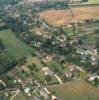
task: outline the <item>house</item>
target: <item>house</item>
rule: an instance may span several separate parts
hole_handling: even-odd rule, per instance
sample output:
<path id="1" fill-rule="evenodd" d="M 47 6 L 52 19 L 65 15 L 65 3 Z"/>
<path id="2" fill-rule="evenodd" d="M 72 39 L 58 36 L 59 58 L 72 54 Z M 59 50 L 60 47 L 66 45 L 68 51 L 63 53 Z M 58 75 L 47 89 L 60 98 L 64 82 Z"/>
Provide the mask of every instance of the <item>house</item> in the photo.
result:
<path id="1" fill-rule="evenodd" d="M 72 72 L 76 71 L 76 66 L 74 65 L 69 65 L 68 68 L 69 71 Z"/>
<path id="2" fill-rule="evenodd" d="M 41 42 L 35 42 L 34 45 L 36 47 L 40 47 L 41 46 Z"/>
<path id="3" fill-rule="evenodd" d="M 71 79 L 73 74 L 71 73 L 73 72 L 67 71 L 66 71 L 64 75 L 66 79 Z"/>
<path id="4" fill-rule="evenodd" d="M 57 36 L 56 38 L 59 42 L 63 42 L 66 41 L 66 36 L 64 35 L 59 35 L 61 36 Z"/>
<path id="5" fill-rule="evenodd" d="M 31 88 L 27 88 L 23 91 L 25 91 L 25 93 L 29 93 L 30 89 Z"/>
<path id="6" fill-rule="evenodd" d="M 92 65 L 96 65 L 97 63 L 97 57 L 93 56 L 91 56 L 90 61 Z"/>
<path id="7" fill-rule="evenodd" d="M 77 49 L 76 53 L 79 54 L 84 55 L 85 54 L 84 50 L 77 48 Z"/>
<path id="8" fill-rule="evenodd" d="M 43 58 L 42 61 L 42 62 L 46 64 L 52 60 L 52 57 L 51 56 L 47 56 Z"/>
<path id="9" fill-rule="evenodd" d="M 99 81 L 99 76 L 97 75 L 92 75 L 87 78 L 89 82 L 92 82 L 90 83 L 95 84 L 95 79 L 97 78 Z"/>
<path id="10" fill-rule="evenodd" d="M 84 55 L 80 55 L 82 56 L 79 58 L 81 58 L 81 62 L 86 62 L 87 58 L 86 57 L 88 56 Z"/>
<path id="11" fill-rule="evenodd" d="M 49 75 L 49 76 L 53 76 L 54 74 L 48 67 L 44 67 L 43 69 L 42 67 L 42 70 L 46 76 Z"/>
<path id="12" fill-rule="evenodd" d="M 44 100 L 48 100 L 49 98 L 49 94 L 43 89 L 40 90 L 40 95 L 44 97 Z"/>
<path id="13" fill-rule="evenodd" d="M 31 96 L 30 91 L 31 89 L 27 87 L 27 88 L 24 89 L 24 92 L 29 96 Z"/>
<path id="14" fill-rule="evenodd" d="M 53 94 L 51 100 L 58 100 L 58 98 L 54 95 Z"/>

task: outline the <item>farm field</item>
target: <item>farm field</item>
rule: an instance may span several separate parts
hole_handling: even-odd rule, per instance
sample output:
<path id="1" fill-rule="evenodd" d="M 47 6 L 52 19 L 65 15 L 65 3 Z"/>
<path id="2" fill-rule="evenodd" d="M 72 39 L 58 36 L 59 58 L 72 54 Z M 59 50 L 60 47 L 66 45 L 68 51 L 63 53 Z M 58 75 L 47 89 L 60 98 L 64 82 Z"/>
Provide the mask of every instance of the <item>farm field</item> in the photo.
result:
<path id="1" fill-rule="evenodd" d="M 99 7 L 99 6 L 94 6 L 96 7 L 85 7 L 87 8 L 83 7 L 79 7 L 71 8 L 71 11 L 70 9 L 62 10 L 50 10 L 43 12 L 42 12 L 39 14 L 42 19 L 46 19 L 44 20 L 50 24 L 55 25 L 62 25 L 67 24 L 71 22 L 76 22 L 81 20 L 94 19 L 99 19 L 99 9 L 98 11 Z"/>
<path id="2" fill-rule="evenodd" d="M 48 88 L 50 89 L 48 90 L 50 90 L 57 95 L 63 99 L 61 100 L 99 100 L 99 90 L 93 86 L 86 82 L 82 80 L 78 81 L 70 82 L 68 82 L 65 84 L 61 86 Z"/>
<path id="3" fill-rule="evenodd" d="M 25 56 L 29 55 L 32 51 L 32 49 L 24 43 L 17 38 L 10 29 L 6 29 L 8 30 L 4 30 L 0 31 L 0 38 L 3 40 L 4 44 L 5 45 L 7 50 L 9 54 L 16 58 L 17 60 Z"/>
<path id="4" fill-rule="evenodd" d="M 99 0 L 89 0 L 89 2 L 99 2 Z"/>

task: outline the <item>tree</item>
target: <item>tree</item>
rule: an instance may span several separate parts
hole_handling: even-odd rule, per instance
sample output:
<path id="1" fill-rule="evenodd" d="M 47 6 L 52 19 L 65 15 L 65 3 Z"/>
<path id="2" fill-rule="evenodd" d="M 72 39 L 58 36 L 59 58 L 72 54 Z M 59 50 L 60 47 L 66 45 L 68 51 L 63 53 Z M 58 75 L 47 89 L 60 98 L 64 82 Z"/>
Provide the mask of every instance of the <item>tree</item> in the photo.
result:
<path id="1" fill-rule="evenodd" d="M 5 48 L 4 44 L 3 43 L 2 39 L 0 39 L 0 50 L 4 50 Z"/>
<path id="2" fill-rule="evenodd" d="M 0 52 L 0 74 L 1 74 L 13 68 L 17 63 L 15 59 L 6 53 L 4 52 Z"/>
<path id="3" fill-rule="evenodd" d="M 96 47 L 99 54 L 99 36 L 97 36 L 96 39 Z"/>
<path id="4" fill-rule="evenodd" d="M 12 5 L 17 4 L 19 2 L 23 0 L 0 0 L 0 5 L 9 5 L 7 4 Z"/>
<path id="5" fill-rule="evenodd" d="M 94 84 L 97 88 L 99 84 L 99 81 L 97 77 L 94 79 Z"/>
<path id="6" fill-rule="evenodd" d="M 1 82 L 0 84 L 0 90 L 6 89 L 5 88 Z"/>
<path id="7" fill-rule="evenodd" d="M 96 46 L 98 54 L 96 55 L 98 56 L 97 59 L 97 63 L 96 68 L 97 66 L 97 71 L 99 71 L 99 36 L 97 36 L 96 39 Z"/>
<path id="8" fill-rule="evenodd" d="M 50 82 L 52 79 L 50 75 L 46 75 L 45 79 L 46 77 L 46 81 Z"/>

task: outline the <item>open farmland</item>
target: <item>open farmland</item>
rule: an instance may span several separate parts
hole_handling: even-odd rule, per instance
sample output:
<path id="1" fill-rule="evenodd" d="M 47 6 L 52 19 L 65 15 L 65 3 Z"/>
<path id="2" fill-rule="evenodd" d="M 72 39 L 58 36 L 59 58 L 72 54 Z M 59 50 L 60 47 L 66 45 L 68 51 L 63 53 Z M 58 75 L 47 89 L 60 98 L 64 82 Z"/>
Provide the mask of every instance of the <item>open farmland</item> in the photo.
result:
<path id="1" fill-rule="evenodd" d="M 0 37 L 3 41 L 6 48 L 9 54 L 16 58 L 17 59 L 19 59 L 30 54 L 32 51 L 32 49 L 24 43 L 18 39 L 10 29 L 8 29 L 6 30 L 0 31 Z"/>
<path id="2" fill-rule="evenodd" d="M 40 13 L 40 17 L 43 19 L 46 19 L 44 20 L 50 24 L 58 25 L 65 24 L 69 23 L 72 18 L 72 17 L 71 13 L 69 9 L 65 9 L 67 10 L 49 10 L 45 12 Z"/>
<path id="3" fill-rule="evenodd" d="M 86 82 L 81 80 L 81 81 L 68 82 L 65 84 L 61 86 L 48 88 L 52 91 L 54 92 L 52 93 L 54 93 L 60 97 L 63 99 L 61 100 L 99 100 L 99 90 L 93 86 Z"/>
<path id="4" fill-rule="evenodd" d="M 97 3 L 99 2 L 99 0 L 89 0 L 89 2 L 94 3 L 92 2 Z"/>
<path id="5" fill-rule="evenodd" d="M 83 7 L 75 7 L 70 10 L 71 9 L 59 10 L 50 10 L 40 13 L 40 17 L 50 24 L 55 25 L 62 25 L 67 24 L 73 21 L 75 21 L 73 22 L 82 20 L 93 19 L 99 19 L 99 7 L 97 6 L 95 7 L 85 7 L 87 8 Z M 72 14 L 71 12 L 72 10 Z"/>

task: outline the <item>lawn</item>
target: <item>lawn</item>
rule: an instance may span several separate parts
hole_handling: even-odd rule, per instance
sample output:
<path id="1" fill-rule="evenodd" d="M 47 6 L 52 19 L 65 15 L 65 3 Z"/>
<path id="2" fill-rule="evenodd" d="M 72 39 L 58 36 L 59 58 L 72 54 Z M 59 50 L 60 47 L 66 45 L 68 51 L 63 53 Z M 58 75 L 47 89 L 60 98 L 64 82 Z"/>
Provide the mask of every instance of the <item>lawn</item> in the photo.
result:
<path id="1" fill-rule="evenodd" d="M 93 86 L 86 82 L 82 80 L 77 81 L 69 82 L 68 82 L 65 84 L 61 86 L 60 86 L 55 87 L 57 86 L 53 87 L 55 86 L 49 88 L 49 90 L 50 90 L 58 96 L 62 98 L 62 100 L 99 100 L 99 90 Z"/>
<path id="2" fill-rule="evenodd" d="M 5 46 L 9 54 L 16 58 L 17 60 L 25 56 L 29 56 L 27 55 L 31 54 L 32 50 L 33 49 L 28 46 L 23 42 L 18 39 L 10 29 L 6 29 L 8 30 L 4 30 L 0 31 L 0 38 L 2 39 Z"/>
<path id="3" fill-rule="evenodd" d="M 29 97 L 25 94 L 21 92 L 20 93 L 19 92 L 13 100 L 31 100 L 30 97 Z M 31 98 L 34 100 L 33 97 Z"/>
<path id="4" fill-rule="evenodd" d="M 37 57 L 30 57 L 32 56 L 28 57 L 27 62 L 26 66 L 27 65 L 30 65 L 34 63 L 36 64 L 36 69 L 37 67 L 38 71 L 34 71 L 34 77 L 42 82 L 44 82 L 45 78 L 42 71 L 41 70 L 41 69 L 43 66 L 40 61 Z M 31 69 L 31 71 L 32 71 L 32 70 Z"/>
<path id="5" fill-rule="evenodd" d="M 37 68 L 38 68 L 38 69 L 37 73 L 36 71 L 34 71 L 34 75 L 36 78 L 37 79 L 43 83 L 45 80 L 45 76 L 42 70 L 42 69 L 44 66 L 40 61 L 40 59 L 36 57 L 30 57 L 32 56 L 28 57 L 26 65 L 27 65 L 27 66 L 32 64 L 35 63 Z M 52 80 L 49 82 L 47 83 L 50 84 L 57 83 L 57 81 L 55 77 L 52 77 Z"/>

